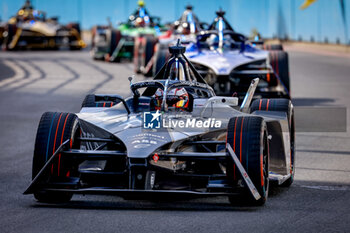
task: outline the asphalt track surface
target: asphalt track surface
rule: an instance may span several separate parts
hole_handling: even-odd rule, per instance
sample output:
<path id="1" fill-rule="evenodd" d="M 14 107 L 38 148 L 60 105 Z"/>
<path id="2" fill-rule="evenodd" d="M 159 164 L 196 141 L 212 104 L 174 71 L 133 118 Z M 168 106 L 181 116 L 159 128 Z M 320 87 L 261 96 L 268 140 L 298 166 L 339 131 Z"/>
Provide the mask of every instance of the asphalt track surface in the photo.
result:
<path id="1" fill-rule="evenodd" d="M 49 205 L 36 202 L 32 195 L 21 195 L 31 180 L 32 155 L 36 131 L 41 114 L 46 111 L 62 111 L 75 112 L 79 111 L 82 100 L 87 93 L 117 93 L 125 96 L 129 94 L 127 77 L 132 74 L 132 64 L 112 64 L 93 61 L 87 52 L 51 51 L 26 51 L 9 53 L 0 51 L 0 232 L 7 232 L 345 232 L 350 230 L 350 141 L 349 126 L 346 133 L 315 133 L 301 132 L 297 133 L 297 166 L 295 183 L 289 188 L 272 188 L 265 207 L 230 206 L 225 197 L 190 200 L 164 200 L 160 202 L 144 201 L 128 201 L 112 196 L 89 196 L 75 195 L 70 203 L 62 205 Z M 350 58 L 299 52 L 290 52 L 291 83 L 294 101 L 296 106 L 341 106 L 350 107 Z"/>

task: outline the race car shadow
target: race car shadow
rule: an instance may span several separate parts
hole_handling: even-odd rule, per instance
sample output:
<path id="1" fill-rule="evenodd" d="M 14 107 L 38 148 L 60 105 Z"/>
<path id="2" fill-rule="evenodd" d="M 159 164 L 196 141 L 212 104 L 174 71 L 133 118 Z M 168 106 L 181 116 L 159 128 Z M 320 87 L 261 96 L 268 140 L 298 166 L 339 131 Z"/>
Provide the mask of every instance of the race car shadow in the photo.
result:
<path id="1" fill-rule="evenodd" d="M 35 208 L 52 208 L 75 209 L 83 209 L 106 210 L 148 210 L 161 211 L 165 210 L 172 211 L 204 211 L 202 210 L 211 211 L 241 211 L 248 212 L 257 210 L 262 207 L 238 203 L 233 205 L 229 203 L 226 197 L 191 199 L 183 199 L 179 198 L 175 199 L 164 198 L 157 200 L 151 200 L 147 199 L 143 200 L 125 200 L 121 198 L 113 196 L 106 196 L 102 197 L 92 196 L 96 199 L 100 199 L 99 201 L 88 199 L 90 200 L 73 200 L 67 203 L 61 204 L 52 204 L 38 203 L 31 206 Z"/>
<path id="2" fill-rule="evenodd" d="M 309 149 L 299 149 L 296 151 L 300 152 L 313 153 L 325 154 L 344 155 L 350 155 L 350 151 L 345 151 L 329 150 L 325 150 Z"/>
<path id="3" fill-rule="evenodd" d="M 114 196 L 90 196 L 88 197 L 77 195 L 69 202 L 61 204 L 55 204 L 37 203 L 31 207 L 38 208 L 52 208 L 75 209 L 85 209 L 108 210 L 149 210 L 160 211 L 164 210 L 185 211 L 242 211 L 246 212 L 255 211 L 261 208 L 261 206 L 256 206 L 242 202 L 238 198 L 236 203 L 230 204 L 227 197 L 196 198 L 170 197 L 164 197 L 156 199 L 136 199 L 128 198 L 128 200 Z M 269 194 L 269 198 L 274 198 L 283 194 L 289 188 L 277 187 L 271 184 Z"/>
<path id="4" fill-rule="evenodd" d="M 306 107 L 307 106 L 322 106 L 331 104 L 335 102 L 336 101 L 335 99 L 327 98 L 293 98 L 292 101 L 294 106 Z"/>
<path id="5" fill-rule="evenodd" d="M 269 198 L 272 198 L 282 195 L 289 190 L 288 187 L 279 186 L 275 184 L 270 184 L 269 191 Z"/>

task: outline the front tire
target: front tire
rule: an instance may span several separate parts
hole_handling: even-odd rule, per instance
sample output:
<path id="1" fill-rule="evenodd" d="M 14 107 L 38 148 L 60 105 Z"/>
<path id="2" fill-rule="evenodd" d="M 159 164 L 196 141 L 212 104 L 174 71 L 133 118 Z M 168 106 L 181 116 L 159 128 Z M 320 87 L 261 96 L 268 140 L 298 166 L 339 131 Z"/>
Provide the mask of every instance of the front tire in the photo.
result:
<path id="1" fill-rule="evenodd" d="M 232 148 L 261 196 L 260 200 L 255 200 L 248 189 L 237 200 L 237 197 L 229 197 L 230 204 L 237 204 L 262 205 L 267 201 L 269 186 L 269 155 L 266 124 L 263 119 L 263 118 L 255 116 L 240 116 L 231 118 L 228 125 L 227 142 Z M 232 166 L 228 166 L 227 170 L 227 174 L 235 185 L 236 184 L 242 181 L 241 175 L 236 166 L 233 163 Z"/>
<path id="2" fill-rule="evenodd" d="M 34 179 L 39 172 L 57 149 L 60 145 L 68 139 L 73 143 L 78 126 L 78 120 L 75 114 L 68 113 L 46 112 L 41 117 L 37 132 L 34 151 L 32 170 L 32 179 Z M 71 193 L 40 191 L 34 191 L 34 197 L 40 202 L 56 202 L 68 202 L 73 196 Z M 64 158 L 59 155 L 57 159 L 53 162 L 51 169 L 49 173 L 50 178 L 62 178 L 69 177 L 74 172 L 70 166 L 68 166 Z"/>

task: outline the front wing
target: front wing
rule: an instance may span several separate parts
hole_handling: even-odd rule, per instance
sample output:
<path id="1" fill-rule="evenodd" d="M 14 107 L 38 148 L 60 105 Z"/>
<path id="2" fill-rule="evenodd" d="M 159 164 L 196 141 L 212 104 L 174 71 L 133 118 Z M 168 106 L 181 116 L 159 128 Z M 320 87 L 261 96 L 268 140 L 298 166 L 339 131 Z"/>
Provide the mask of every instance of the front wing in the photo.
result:
<path id="1" fill-rule="evenodd" d="M 60 146 L 46 163 L 23 194 L 30 194 L 41 191 L 64 192 L 69 192 L 81 194 L 113 194 L 121 196 L 129 196 L 142 194 L 142 196 L 167 195 L 202 196 L 230 196 L 240 194 L 247 188 L 256 200 L 261 198 L 254 185 L 230 146 L 228 145 L 227 152 L 210 153 L 196 152 L 183 152 L 163 154 L 157 156 L 162 157 L 176 158 L 184 160 L 191 159 L 189 160 L 225 159 L 230 158 L 236 165 L 239 170 L 247 187 L 231 187 L 224 183 L 218 183 L 208 184 L 207 190 L 177 190 L 175 189 L 163 190 L 140 188 L 135 180 L 140 171 L 144 171 L 150 166 L 147 162 L 147 160 L 143 160 L 143 163 L 138 160 L 129 159 L 128 164 L 128 169 L 117 174 L 103 174 L 103 172 L 96 172 L 101 174 L 99 175 L 129 176 L 129 184 L 125 187 L 108 187 L 96 185 L 97 186 L 84 187 L 78 177 L 65 177 L 62 179 L 50 180 L 48 179 L 51 166 L 58 155 L 60 154 L 74 160 L 98 160 L 119 157 L 127 157 L 126 153 L 119 151 L 78 150 L 74 149 L 69 149 L 69 139 Z M 210 141 L 202 143 L 215 144 L 225 144 L 224 141 Z M 90 137 L 89 141 L 107 142 L 111 139 L 91 139 Z M 199 174 L 193 174 L 193 177 L 201 175 Z"/>

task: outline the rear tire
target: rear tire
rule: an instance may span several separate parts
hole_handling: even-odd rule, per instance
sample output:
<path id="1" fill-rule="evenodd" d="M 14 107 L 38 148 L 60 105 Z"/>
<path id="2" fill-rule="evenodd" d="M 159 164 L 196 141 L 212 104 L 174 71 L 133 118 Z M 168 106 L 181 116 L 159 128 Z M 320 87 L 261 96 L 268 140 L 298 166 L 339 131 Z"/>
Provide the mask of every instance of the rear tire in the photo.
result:
<path id="1" fill-rule="evenodd" d="M 112 28 L 111 33 L 110 47 L 109 52 L 107 57 L 105 57 L 105 60 L 109 61 L 110 58 L 114 52 L 117 47 L 122 36 L 120 31 L 118 30 L 113 30 Z M 112 61 L 114 62 L 118 62 L 120 61 L 120 57 L 118 56 Z"/>
<path id="2" fill-rule="evenodd" d="M 264 50 L 268 50 L 279 51 L 283 51 L 283 47 L 282 44 L 264 44 L 263 47 Z"/>
<path id="3" fill-rule="evenodd" d="M 232 148 L 257 189 L 261 197 L 259 200 L 255 200 L 250 192 L 247 188 L 240 198 L 234 197 L 229 197 L 230 204 L 237 204 L 262 205 L 267 201 L 269 186 L 269 154 L 267 136 L 267 129 L 263 118 L 255 116 L 240 116 L 231 118 L 228 125 L 227 139 L 227 143 L 229 143 Z M 241 178 L 241 175 L 236 166 L 233 164 L 227 167 L 227 174 L 235 185 Z"/>
<path id="4" fill-rule="evenodd" d="M 16 32 L 17 29 L 15 24 L 8 24 L 6 27 L 7 35 L 4 39 L 5 49 L 10 51 L 11 50 L 15 50 L 16 48 L 17 47 L 10 49 L 9 46 L 12 41 L 14 36 L 15 36 Z"/>
<path id="5" fill-rule="evenodd" d="M 290 94 L 290 85 L 289 68 L 288 55 L 286 52 L 282 51 L 270 51 L 269 53 L 269 57 L 270 63 L 276 74 L 279 76 L 280 80 L 287 89 Z"/>
<path id="6" fill-rule="evenodd" d="M 168 56 L 168 50 L 163 48 L 159 47 L 155 54 L 155 58 L 153 66 L 153 76 L 154 76 L 159 72 L 166 62 L 166 60 Z"/>
<path id="7" fill-rule="evenodd" d="M 79 33 L 80 36 L 81 32 L 80 25 L 79 23 L 71 23 L 70 22 L 69 27 L 74 29 L 78 31 L 77 32 Z"/>
<path id="8" fill-rule="evenodd" d="M 144 37 L 143 38 L 143 53 L 141 61 L 141 66 L 144 70 L 146 68 L 148 64 L 151 60 L 154 54 L 154 49 L 157 39 L 153 36 L 146 36 Z M 146 72 L 145 70 L 144 75 L 147 77 L 149 77 L 153 75 L 152 69 L 150 69 Z"/>
<path id="9" fill-rule="evenodd" d="M 80 39 L 81 37 L 81 33 L 80 24 L 78 23 L 70 23 L 68 26 L 69 28 L 74 29 L 78 32 Z M 70 47 L 69 45 L 69 49 L 72 51 L 76 50 L 80 50 L 83 48 L 80 46 L 75 46 L 71 45 Z M 78 38 L 74 38 L 74 39 L 69 42 L 72 42 L 74 41 Z"/>
<path id="10" fill-rule="evenodd" d="M 84 99 L 82 104 L 82 108 L 85 107 L 111 107 L 119 103 L 121 101 L 119 100 L 113 99 L 106 95 L 104 98 L 103 96 L 97 99 L 96 100 L 96 96 L 93 94 L 88 94 Z"/>
<path id="11" fill-rule="evenodd" d="M 291 172 L 291 177 L 282 184 L 281 186 L 288 187 L 292 184 L 294 180 L 295 168 L 295 128 L 294 115 L 294 111 L 292 103 L 289 99 L 263 99 L 259 100 L 254 100 L 251 106 L 250 110 L 251 114 L 252 112 L 261 110 L 264 111 L 276 111 L 285 112 L 287 115 L 288 120 L 289 124 L 290 140 L 290 152 L 291 158 L 290 156 Z"/>
<path id="12" fill-rule="evenodd" d="M 62 143 L 69 139 L 71 140 L 72 144 L 78 127 L 78 117 L 74 114 L 68 113 L 46 112 L 42 116 L 38 127 L 35 144 L 32 171 L 32 179 L 34 179 L 38 173 Z M 67 202 L 72 198 L 73 194 L 69 193 L 60 192 L 34 191 L 34 197 L 40 202 Z M 53 177 L 57 178 L 69 176 L 73 171 L 67 164 L 63 157 L 60 156 L 53 162 L 50 173 L 50 178 Z"/>
<path id="13" fill-rule="evenodd" d="M 140 52 L 141 48 L 140 47 L 142 46 L 141 41 L 142 41 L 142 37 L 135 37 L 134 42 L 134 53 L 133 57 L 134 69 L 135 73 L 141 73 L 141 56 Z"/>

